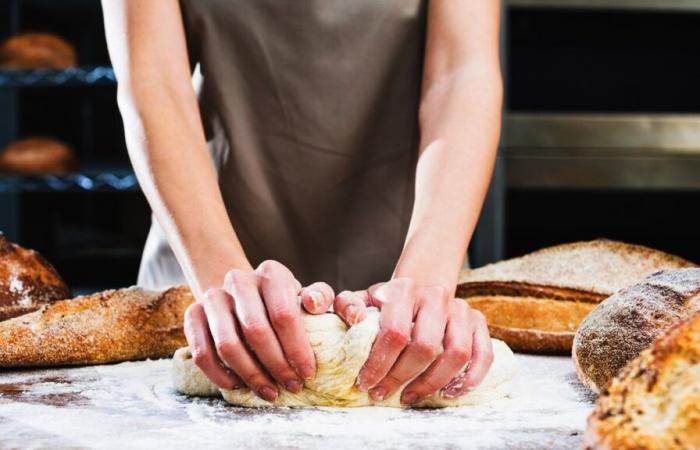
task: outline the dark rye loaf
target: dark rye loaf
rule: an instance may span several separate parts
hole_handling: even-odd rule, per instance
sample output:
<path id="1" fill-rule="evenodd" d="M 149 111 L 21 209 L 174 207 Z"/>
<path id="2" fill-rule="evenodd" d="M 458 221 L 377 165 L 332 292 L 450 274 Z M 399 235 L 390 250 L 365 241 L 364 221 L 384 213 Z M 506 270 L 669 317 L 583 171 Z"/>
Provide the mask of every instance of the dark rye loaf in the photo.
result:
<path id="1" fill-rule="evenodd" d="M 608 298 L 595 308 L 582 322 L 574 338 L 572 353 L 574 363 L 581 382 L 596 392 L 601 392 L 624 365 L 639 355 L 641 351 L 649 346 L 655 338 L 680 321 L 685 319 L 700 311 L 700 268 L 688 268 L 686 269 L 663 270 L 648 277 L 641 282 L 624 289 Z"/>

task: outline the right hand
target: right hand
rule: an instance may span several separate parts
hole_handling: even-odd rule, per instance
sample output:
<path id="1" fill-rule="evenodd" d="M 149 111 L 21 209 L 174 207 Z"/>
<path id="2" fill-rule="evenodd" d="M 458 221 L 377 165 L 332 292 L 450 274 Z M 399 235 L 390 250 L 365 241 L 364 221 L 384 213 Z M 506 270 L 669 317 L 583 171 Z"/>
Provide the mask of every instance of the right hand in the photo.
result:
<path id="1" fill-rule="evenodd" d="M 313 378 L 316 373 L 315 358 L 301 319 L 301 304 L 310 314 L 321 314 L 327 312 L 334 299 L 334 293 L 331 287 L 324 283 L 315 283 L 303 289 L 289 269 L 275 261 L 264 261 L 254 271 L 232 270 L 226 275 L 223 289 L 209 289 L 200 301 L 191 305 L 185 313 L 185 333 L 191 349 L 194 362 L 213 383 L 224 389 L 246 386 L 262 398 L 269 401 L 275 400 L 279 394 L 276 383 L 295 393 L 301 391 L 305 380 Z"/>

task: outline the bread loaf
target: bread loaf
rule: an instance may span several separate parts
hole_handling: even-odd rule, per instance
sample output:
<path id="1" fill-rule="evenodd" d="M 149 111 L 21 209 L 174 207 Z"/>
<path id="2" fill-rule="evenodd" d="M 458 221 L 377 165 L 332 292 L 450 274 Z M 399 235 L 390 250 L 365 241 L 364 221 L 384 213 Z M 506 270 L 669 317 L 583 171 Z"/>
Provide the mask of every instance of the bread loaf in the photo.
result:
<path id="1" fill-rule="evenodd" d="M 22 33 L 6 39 L 0 46 L 0 67 L 16 69 L 38 69 L 42 68 L 61 69 L 77 66 L 77 59 L 75 49 L 70 44 L 60 37 L 47 33 Z"/>
<path id="2" fill-rule="evenodd" d="M 78 158 L 70 147 L 66 144 L 54 139 L 34 137 L 16 141 L 8 145 L 0 154 L 0 172 L 24 175 L 66 175 L 76 170 L 78 165 Z"/>
<path id="3" fill-rule="evenodd" d="M 634 450 L 638 449 L 661 450 L 700 449 L 700 314 L 696 314 L 684 322 L 677 324 L 666 334 L 654 341 L 652 346 L 644 351 L 623 369 L 597 401 L 595 408 L 588 420 L 588 426 L 584 436 L 584 445 L 586 449 Z"/>
<path id="4" fill-rule="evenodd" d="M 0 233 L 0 321 L 34 311 L 43 305 L 62 299 L 70 298 L 70 291 L 61 277 L 50 263 L 43 258 L 40 254 L 32 250 L 26 249 L 12 243 Z"/>
<path id="5" fill-rule="evenodd" d="M 195 300 L 187 287 L 172 288 L 164 292 L 153 292 L 134 287 L 129 289 L 113 290 L 57 302 L 43 307 L 37 311 L 0 323 L 0 367 L 17 367 L 96 364 L 153 358 L 170 357 L 178 348 L 187 345 L 183 330 L 184 311 Z"/>
<path id="6" fill-rule="evenodd" d="M 577 373 L 581 382 L 596 392 L 601 392 L 622 367 L 633 359 L 657 337 L 674 324 L 700 311 L 700 269 L 692 268 L 661 271 L 652 275 L 641 282 L 622 290 L 604 301 L 583 320 L 575 336 L 572 354 Z"/>
<path id="7" fill-rule="evenodd" d="M 458 282 L 457 296 L 467 299 L 472 307 L 480 310 L 486 317 L 492 336 L 505 341 L 514 350 L 527 352 L 565 354 L 570 352 L 575 332 L 582 319 L 601 301 L 619 289 L 631 284 L 660 269 L 666 268 L 695 267 L 692 263 L 671 255 L 645 247 L 607 240 L 596 240 L 560 245 L 540 250 L 524 256 L 488 265 L 478 269 L 463 271 Z"/>

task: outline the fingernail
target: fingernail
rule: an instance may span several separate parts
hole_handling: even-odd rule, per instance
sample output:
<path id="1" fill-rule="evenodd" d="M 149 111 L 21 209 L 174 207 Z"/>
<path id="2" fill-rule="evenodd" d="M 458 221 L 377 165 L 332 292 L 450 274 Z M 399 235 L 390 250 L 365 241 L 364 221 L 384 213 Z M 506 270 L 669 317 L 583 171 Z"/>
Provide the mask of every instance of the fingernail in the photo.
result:
<path id="1" fill-rule="evenodd" d="M 312 291 L 308 294 L 311 299 L 314 310 L 318 311 L 321 307 L 323 303 L 323 294 L 318 291 Z"/>
<path id="2" fill-rule="evenodd" d="M 259 393 L 262 398 L 268 401 L 273 401 L 277 398 L 278 394 L 277 390 L 271 387 L 267 386 L 264 386 L 259 389 Z"/>
<path id="3" fill-rule="evenodd" d="M 297 393 L 301 390 L 302 386 L 302 385 L 299 381 L 295 380 L 290 380 L 285 383 L 285 385 L 286 389 L 291 392 L 296 393 Z"/>
<path id="4" fill-rule="evenodd" d="M 357 323 L 357 317 L 358 313 L 357 308 L 355 305 L 348 305 L 345 309 L 345 317 L 349 324 L 354 325 Z"/>
<path id="5" fill-rule="evenodd" d="M 405 404 L 411 404 L 415 403 L 418 399 L 418 395 L 414 392 L 404 392 L 403 396 L 402 401 Z"/>
<path id="6" fill-rule="evenodd" d="M 315 376 L 315 367 L 311 365 L 306 365 L 301 367 L 301 375 L 305 380 L 309 380 L 314 378 Z"/>
<path id="7" fill-rule="evenodd" d="M 380 386 L 375 388 L 371 390 L 370 395 L 375 401 L 383 401 L 387 393 L 386 388 Z"/>

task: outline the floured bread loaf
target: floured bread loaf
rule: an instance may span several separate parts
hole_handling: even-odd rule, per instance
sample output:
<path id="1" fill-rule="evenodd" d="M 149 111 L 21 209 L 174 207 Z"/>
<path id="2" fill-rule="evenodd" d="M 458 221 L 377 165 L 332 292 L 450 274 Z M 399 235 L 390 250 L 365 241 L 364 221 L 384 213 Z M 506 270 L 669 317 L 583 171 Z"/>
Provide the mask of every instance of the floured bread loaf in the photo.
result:
<path id="1" fill-rule="evenodd" d="M 700 311 L 700 268 L 665 270 L 652 275 L 639 283 L 622 290 L 604 301 L 584 319 L 575 336 L 572 354 L 577 373 L 582 383 L 596 392 L 601 392 L 622 367 L 633 359 L 657 337 L 674 324 Z"/>
<path id="2" fill-rule="evenodd" d="M 306 382 L 301 393 L 292 393 L 279 386 L 280 394 L 274 403 L 267 402 L 245 388 L 229 390 L 217 389 L 194 364 L 188 347 L 176 351 L 173 362 L 173 381 L 176 389 L 183 394 L 198 396 L 221 396 L 231 404 L 249 407 L 280 406 L 302 407 L 307 406 L 332 406 L 353 407 L 370 405 L 400 407 L 400 390 L 382 402 L 374 403 L 366 393 L 358 390 L 355 383 L 360 370 L 366 361 L 375 338 L 379 330 L 379 313 L 375 308 L 370 308 L 364 321 L 350 328 L 337 316 L 331 313 L 320 315 L 304 315 L 303 319 L 317 363 L 317 374 L 315 378 Z M 514 355 L 505 343 L 493 339 L 494 362 L 488 374 L 481 384 L 460 398 L 446 400 L 438 393 L 428 397 L 416 407 L 439 407 L 475 405 L 507 396 L 511 382 L 518 370 Z"/>
<path id="3" fill-rule="evenodd" d="M 195 300 L 187 287 L 171 288 L 164 292 L 149 291 L 134 287 L 126 289 L 113 290 L 56 302 L 42 307 L 37 311 L 0 323 L 0 367 L 14 367 L 97 364 L 152 358 L 170 357 L 176 349 L 186 344 L 183 327 L 185 309 Z"/>
<path id="4" fill-rule="evenodd" d="M 651 347 L 645 350 L 615 377 L 607 390 L 598 400 L 594 411 L 588 420 L 588 427 L 584 436 L 584 445 L 588 449 L 633 450 L 639 449 L 654 450 L 673 450 L 700 449 L 700 313 L 682 323 L 676 325 L 666 334 L 658 338 Z"/>
<path id="5" fill-rule="evenodd" d="M 645 247 L 607 240 L 595 240 L 561 245 L 543 249 L 524 256 L 488 265 L 478 269 L 463 271 L 458 282 L 457 296 L 468 300 L 471 306 L 481 311 L 486 317 L 492 336 L 506 341 L 514 350 L 538 353 L 570 353 L 575 331 L 583 318 L 603 300 L 618 290 L 632 284 L 661 269 L 670 268 L 695 267 L 695 265 L 678 257 Z"/>
<path id="6" fill-rule="evenodd" d="M 0 233 L 0 321 L 4 320 L 34 311 L 43 305 L 62 299 L 70 297 L 70 291 L 61 277 L 51 264 L 35 251 L 24 248 L 8 240 Z"/>

